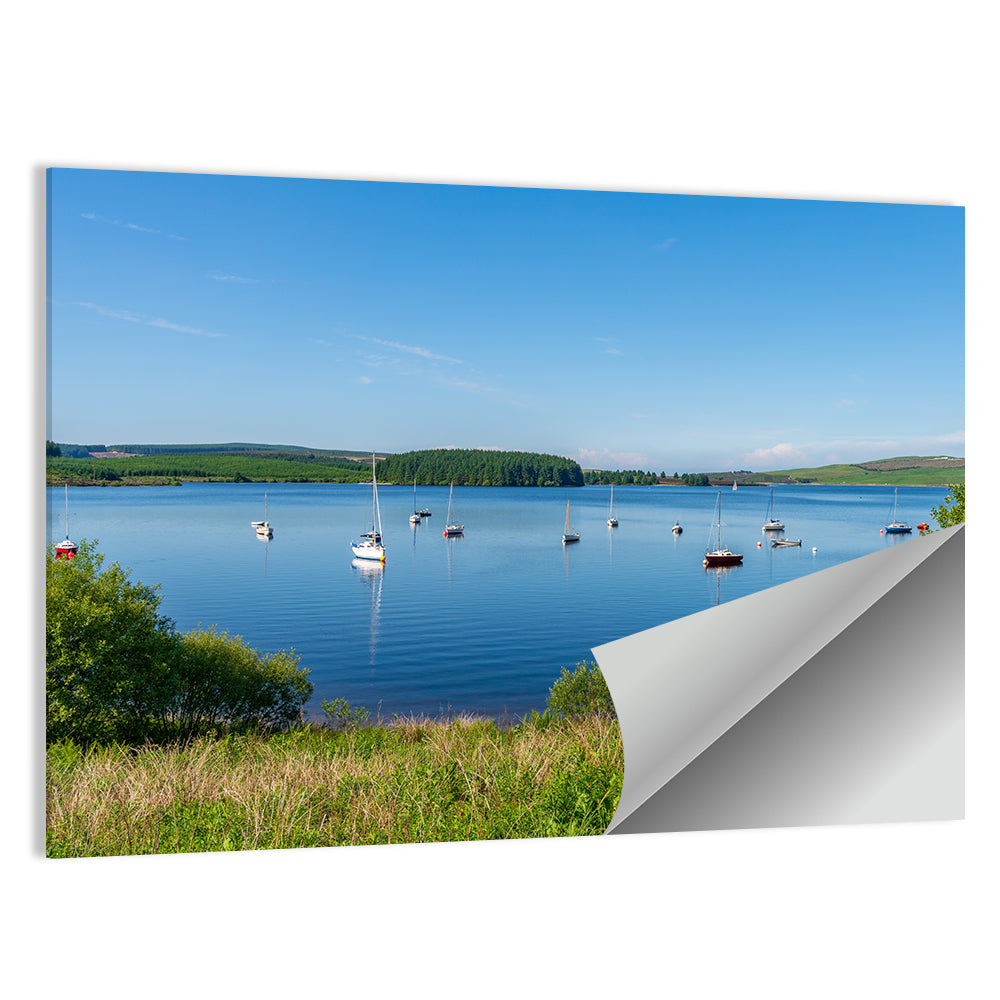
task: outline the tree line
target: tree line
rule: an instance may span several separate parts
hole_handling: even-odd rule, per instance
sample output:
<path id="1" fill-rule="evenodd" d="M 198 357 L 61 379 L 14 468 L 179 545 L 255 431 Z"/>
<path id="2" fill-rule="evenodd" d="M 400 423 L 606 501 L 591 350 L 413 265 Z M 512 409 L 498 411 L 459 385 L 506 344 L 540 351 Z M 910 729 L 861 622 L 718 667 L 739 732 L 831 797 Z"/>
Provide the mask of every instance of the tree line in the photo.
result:
<path id="1" fill-rule="evenodd" d="M 390 455 L 376 465 L 376 474 L 380 482 L 405 484 L 415 481 L 420 485 L 454 485 L 539 487 L 584 485 L 584 475 L 578 463 L 560 456 L 529 452 L 470 449 L 429 449 Z"/>

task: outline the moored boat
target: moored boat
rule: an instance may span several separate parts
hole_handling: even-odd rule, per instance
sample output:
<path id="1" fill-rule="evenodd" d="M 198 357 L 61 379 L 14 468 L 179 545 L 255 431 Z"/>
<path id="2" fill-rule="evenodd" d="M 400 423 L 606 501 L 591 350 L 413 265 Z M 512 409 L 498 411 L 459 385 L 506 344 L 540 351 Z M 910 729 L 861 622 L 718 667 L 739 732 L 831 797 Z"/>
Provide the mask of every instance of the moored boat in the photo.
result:
<path id="1" fill-rule="evenodd" d="M 898 487 L 896 487 L 893 506 L 890 523 L 886 524 L 883 530 L 886 534 L 903 534 L 912 532 L 911 526 L 897 519 Z"/>
<path id="2" fill-rule="evenodd" d="M 386 557 L 385 547 L 383 545 L 375 468 L 375 456 L 373 452 L 372 462 L 373 474 L 373 526 L 371 531 L 362 533 L 360 542 L 351 542 L 351 548 L 356 558 L 384 562 Z"/>
<path id="3" fill-rule="evenodd" d="M 784 530 L 785 524 L 779 519 L 774 516 L 773 509 L 773 486 L 770 491 L 770 496 L 767 514 L 767 518 L 764 523 L 762 529 L 763 531 Z"/>
<path id="4" fill-rule="evenodd" d="M 70 560 L 74 558 L 78 551 L 78 547 L 76 543 L 70 540 L 68 526 L 69 517 L 68 510 L 68 482 L 65 487 L 66 505 L 66 535 L 64 540 L 58 543 L 55 547 L 55 558 Z"/>
<path id="5" fill-rule="evenodd" d="M 569 529 L 569 512 L 570 502 L 567 500 L 566 516 L 563 535 L 562 536 L 562 542 L 567 543 L 578 542 L 580 539 L 580 532 L 571 532 Z"/>
<path id="6" fill-rule="evenodd" d="M 607 523 L 609 527 L 617 527 L 619 523 L 613 512 L 613 483 L 611 486 L 611 499 L 609 509 L 609 516 Z"/>
<path id="7" fill-rule="evenodd" d="M 728 566 L 741 565 L 743 558 L 742 554 L 732 552 L 729 548 L 723 546 L 721 536 L 721 489 L 717 496 L 716 517 L 713 526 L 716 530 L 716 548 L 710 551 L 706 551 L 703 563 L 705 567 L 716 566 Z"/>
<path id="8" fill-rule="evenodd" d="M 453 488 L 454 482 L 452 481 L 450 487 L 448 509 L 445 528 L 443 534 L 445 537 L 464 534 L 464 525 L 457 523 L 453 516 Z"/>
<path id="9" fill-rule="evenodd" d="M 265 514 L 264 520 L 250 522 L 257 534 L 262 537 L 269 538 L 273 536 L 273 531 L 269 523 L 267 509 L 267 494 L 265 490 L 264 496 Z"/>

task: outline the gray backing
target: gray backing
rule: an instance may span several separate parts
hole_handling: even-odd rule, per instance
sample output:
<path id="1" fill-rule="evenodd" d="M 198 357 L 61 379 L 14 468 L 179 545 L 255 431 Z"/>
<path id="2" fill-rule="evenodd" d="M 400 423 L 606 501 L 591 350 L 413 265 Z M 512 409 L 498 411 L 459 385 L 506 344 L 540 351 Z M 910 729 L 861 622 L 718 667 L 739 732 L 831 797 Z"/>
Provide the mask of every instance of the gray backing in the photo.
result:
<path id="1" fill-rule="evenodd" d="M 625 781 L 617 812 L 607 832 L 627 833 L 962 818 L 964 806 L 964 525 L 926 536 L 594 649 L 618 711 L 625 751 Z"/>

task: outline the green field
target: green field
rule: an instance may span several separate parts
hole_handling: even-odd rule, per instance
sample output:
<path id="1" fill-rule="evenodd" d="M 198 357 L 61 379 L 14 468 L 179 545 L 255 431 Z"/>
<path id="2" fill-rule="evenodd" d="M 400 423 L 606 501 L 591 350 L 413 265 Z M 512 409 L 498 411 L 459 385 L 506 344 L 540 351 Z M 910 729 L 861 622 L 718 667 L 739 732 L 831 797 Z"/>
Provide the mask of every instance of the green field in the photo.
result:
<path id="1" fill-rule="evenodd" d="M 941 486 L 965 482 L 965 459 L 906 456 L 856 464 L 837 464 L 821 467 L 784 470 L 738 478 L 740 482 L 775 483 L 812 483 L 824 485 L 851 484 L 856 485 Z"/>

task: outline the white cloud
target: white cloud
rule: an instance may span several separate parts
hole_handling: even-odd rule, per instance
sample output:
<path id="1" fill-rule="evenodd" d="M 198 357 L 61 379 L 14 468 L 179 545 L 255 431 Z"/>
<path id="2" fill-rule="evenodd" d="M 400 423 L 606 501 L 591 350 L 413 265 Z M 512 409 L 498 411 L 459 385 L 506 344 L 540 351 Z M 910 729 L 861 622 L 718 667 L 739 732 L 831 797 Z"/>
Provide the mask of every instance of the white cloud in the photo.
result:
<path id="1" fill-rule="evenodd" d="M 805 452 L 788 443 L 780 443 L 770 448 L 760 449 L 739 456 L 739 462 L 741 466 L 752 469 L 768 470 L 782 468 L 802 467 L 810 463 Z"/>
<path id="2" fill-rule="evenodd" d="M 598 450 L 580 448 L 574 458 L 584 468 L 602 469 L 611 471 L 619 469 L 648 469 L 649 461 L 644 454 L 636 452 L 612 452 L 607 449 Z"/>

